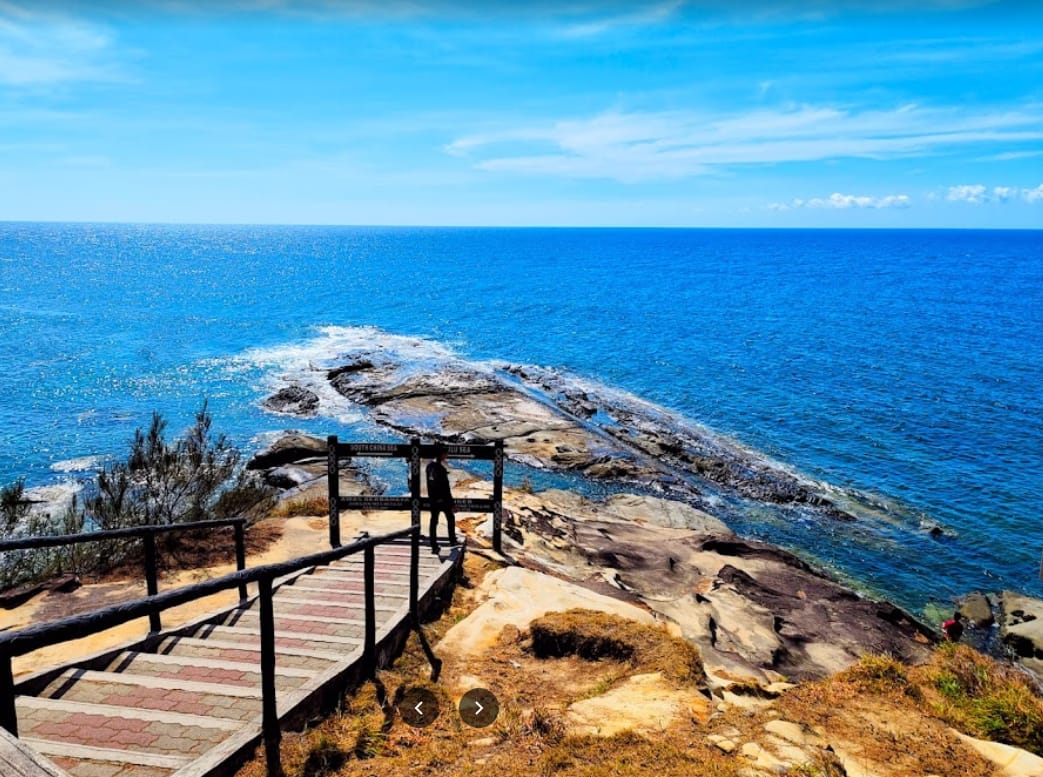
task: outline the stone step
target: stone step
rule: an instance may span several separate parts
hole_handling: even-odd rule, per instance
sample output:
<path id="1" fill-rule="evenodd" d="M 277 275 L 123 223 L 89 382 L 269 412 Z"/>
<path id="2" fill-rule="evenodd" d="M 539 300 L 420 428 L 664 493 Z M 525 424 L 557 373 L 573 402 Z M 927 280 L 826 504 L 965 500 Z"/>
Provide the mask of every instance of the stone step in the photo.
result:
<path id="1" fill-rule="evenodd" d="M 248 663 L 259 667 L 260 657 L 260 643 L 254 645 L 210 639 L 202 639 L 187 637 L 171 637 L 161 643 L 160 651 L 169 654 L 207 658 L 238 663 Z M 311 669 L 322 671 L 341 660 L 341 656 L 335 653 L 298 648 L 286 648 L 279 651 L 277 666 Z"/>
<path id="2" fill-rule="evenodd" d="M 261 674 L 257 663 L 241 663 L 190 656 L 143 653 L 128 651 L 117 657 L 106 669 L 112 672 L 125 672 L 180 681 L 212 683 L 249 688 L 261 688 Z M 288 667 L 283 665 L 276 665 L 276 686 L 279 691 L 293 690 L 300 687 L 317 674 L 314 669 Z"/>
<path id="3" fill-rule="evenodd" d="M 257 688 L 154 677 L 134 674 L 83 670 L 69 670 L 49 685 L 41 695 L 46 698 L 140 709 L 146 709 L 247 721 L 257 716 L 261 710 L 261 690 Z"/>
<path id="4" fill-rule="evenodd" d="M 379 585 L 383 583 L 400 583 L 404 581 L 409 582 L 409 566 L 400 566 L 396 564 L 385 566 L 379 566 L 373 570 L 373 580 Z M 364 572 L 362 564 L 345 564 L 333 566 L 324 566 L 321 573 L 316 572 L 315 575 L 350 575 L 362 583 Z M 420 576 L 420 581 L 435 577 L 438 573 L 438 567 L 429 568 L 421 566 L 418 571 Z"/>
<path id="5" fill-rule="evenodd" d="M 362 644 L 363 640 L 362 636 L 346 636 L 276 630 L 276 647 L 278 651 L 282 647 L 329 650 L 339 651 L 343 648 L 352 648 Z M 260 625 L 242 625 L 228 626 L 211 624 L 201 627 L 195 634 L 200 638 L 258 644 L 260 637 Z"/>
<path id="6" fill-rule="evenodd" d="M 334 618 L 343 618 L 363 620 L 365 616 L 365 611 L 362 603 L 350 603 L 327 601 L 313 601 L 305 599 L 293 599 L 287 598 L 275 599 L 273 608 L 276 616 L 287 613 L 302 616 L 309 616 L 315 619 Z M 401 607 L 402 603 L 393 606 L 389 605 L 376 605 L 376 613 L 378 621 L 386 620 Z M 249 608 L 256 611 L 254 607 Z"/>
<path id="7" fill-rule="evenodd" d="M 317 619 L 310 616 L 279 613 L 275 617 L 276 632 L 296 638 L 306 638 L 313 634 L 334 637 L 354 638 L 362 635 L 365 624 L 363 618 L 327 618 Z M 242 627 L 258 631 L 260 627 L 259 614 L 252 611 L 234 613 L 213 626 Z M 197 635 L 204 630 L 205 626 L 197 630 Z"/>
<path id="8" fill-rule="evenodd" d="M 306 581 L 299 581 L 290 586 L 285 587 L 279 590 L 288 593 L 301 593 L 331 595 L 331 594 L 364 595 L 364 584 L 361 580 L 356 582 L 348 580 L 340 581 L 335 578 L 329 580 L 317 579 L 306 579 Z M 397 583 L 392 584 L 374 585 L 374 592 L 377 597 L 392 597 L 398 599 L 408 599 L 408 590 L 401 590 L 405 587 Z"/>
<path id="9" fill-rule="evenodd" d="M 239 721 L 178 713 L 33 697 L 18 696 L 16 702 L 20 736 L 61 744 L 173 757 L 198 757 L 224 740 L 242 725 Z"/>
<path id="10" fill-rule="evenodd" d="M 376 556 L 375 561 L 375 571 L 387 570 L 408 575 L 410 568 L 410 561 L 408 557 L 398 558 L 390 556 Z M 328 567 L 332 568 L 364 570 L 364 557 L 357 555 L 333 561 Z M 428 551 L 420 555 L 419 564 L 419 570 L 422 576 L 425 572 L 432 572 L 441 566 L 441 561 L 433 554 Z"/>
<path id="11" fill-rule="evenodd" d="M 331 590 L 321 590 L 317 592 L 304 591 L 290 587 L 282 589 L 279 594 L 272 601 L 277 605 L 285 605 L 291 602 L 298 604 L 311 604 L 325 606 L 346 606 L 363 608 L 365 603 L 365 595 L 361 593 L 344 592 Z M 374 595 L 374 603 L 377 610 L 392 612 L 402 606 L 408 597 L 407 592 L 405 596 Z M 254 602 L 248 608 L 256 611 L 258 603 Z"/>
<path id="12" fill-rule="evenodd" d="M 48 757 L 53 763 L 73 777 L 167 777 L 190 763 L 192 759 L 188 756 L 162 755 L 142 751 L 94 747 L 25 737 L 22 741 L 34 750 Z"/>
<path id="13" fill-rule="evenodd" d="M 303 585 L 330 589 L 363 592 L 365 583 L 363 576 L 348 570 L 336 568 L 329 568 L 323 573 L 310 576 Z M 374 581 L 374 592 L 378 594 L 387 593 L 404 593 L 409 591 L 409 576 L 407 574 L 390 577 L 376 577 Z M 422 574 L 419 579 L 421 589 L 427 578 Z M 280 590 L 291 591 L 295 586 L 287 586 Z"/>

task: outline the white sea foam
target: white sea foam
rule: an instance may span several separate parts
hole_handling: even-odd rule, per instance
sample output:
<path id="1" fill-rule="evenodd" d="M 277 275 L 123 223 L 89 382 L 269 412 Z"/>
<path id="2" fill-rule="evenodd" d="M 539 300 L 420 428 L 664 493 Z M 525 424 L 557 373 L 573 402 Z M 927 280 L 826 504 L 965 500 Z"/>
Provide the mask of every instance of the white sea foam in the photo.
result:
<path id="1" fill-rule="evenodd" d="M 220 365 L 230 375 L 257 369 L 264 372 L 259 384 L 266 396 L 292 384 L 311 391 L 320 399 L 316 414 L 347 424 L 357 423 L 364 417 L 359 409 L 336 390 L 327 379 L 327 371 L 354 357 L 381 354 L 398 363 L 426 361 L 444 362 L 456 358 L 454 352 L 444 344 L 422 337 L 391 334 L 376 327 L 316 326 L 316 335 L 303 341 L 270 347 L 249 349 Z"/>
<path id="2" fill-rule="evenodd" d="M 451 359 L 456 355 L 450 348 L 436 341 L 424 337 L 392 334 L 375 327 L 330 326 L 316 327 L 317 335 L 302 342 L 264 348 L 249 349 L 232 361 L 232 366 L 244 363 L 267 369 L 279 369 L 289 371 L 327 369 L 334 367 L 347 356 L 370 352 L 383 352 L 394 358 L 411 359 Z"/>
<path id="3" fill-rule="evenodd" d="M 51 471 L 62 473 L 87 472 L 96 470 L 100 468 L 106 457 L 94 455 L 74 458 L 56 462 L 50 465 Z"/>

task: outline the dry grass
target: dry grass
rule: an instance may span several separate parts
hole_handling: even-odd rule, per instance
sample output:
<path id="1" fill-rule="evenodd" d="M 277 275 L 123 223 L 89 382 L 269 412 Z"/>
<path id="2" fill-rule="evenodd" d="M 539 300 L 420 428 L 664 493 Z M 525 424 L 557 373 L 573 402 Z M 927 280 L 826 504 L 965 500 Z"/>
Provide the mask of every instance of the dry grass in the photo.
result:
<path id="1" fill-rule="evenodd" d="M 735 761 L 705 744 L 701 736 L 688 738 L 666 735 L 654 741 L 630 732 L 624 732 L 611 737 L 570 737 L 544 752 L 537 763 L 537 769 L 528 773 L 542 776 L 557 775 L 564 777 L 690 777 L 735 777 L 741 773 L 739 766 Z M 523 774 L 517 771 L 507 773 L 512 777 Z"/>
<path id="2" fill-rule="evenodd" d="M 527 634 L 508 627 L 494 649 L 458 668 L 486 679 L 502 703 L 498 720 L 488 729 L 472 729 L 463 724 L 442 684 L 427 683 L 428 666 L 414 636 L 392 669 L 379 673 L 380 687 L 370 682 L 343 701 L 342 714 L 333 716 L 302 735 L 286 735 L 281 752 L 287 777 L 404 777 L 408 776 L 469 777 L 494 774 L 498 777 L 679 777 L 683 776 L 738 777 L 737 762 L 704 742 L 704 733 L 689 725 L 660 733 L 652 740 L 629 732 L 606 738 L 568 736 L 562 712 L 569 703 L 590 693 L 591 689 L 636 671 L 664 670 L 691 683 L 702 676 L 696 651 L 657 627 L 642 626 L 599 613 L 574 611 L 563 621 L 578 634 L 591 635 L 615 628 L 630 652 L 624 661 L 609 655 L 593 661 L 573 655 L 551 660 L 536 658 Z M 407 687 L 427 687 L 437 696 L 443 714 L 429 727 L 415 730 L 381 709 L 381 687 L 392 700 Z M 479 604 L 471 587 L 497 565 L 473 553 L 465 557 L 466 582 L 456 589 L 451 606 L 439 621 L 424 628 L 432 643 Z M 262 755 L 242 769 L 237 777 L 265 777 L 264 759 Z M 683 670 L 666 665 L 676 660 Z M 454 657 L 444 656 L 448 668 Z M 556 620 L 544 618 L 545 627 Z"/>
<path id="3" fill-rule="evenodd" d="M 1020 747 L 1043 756 L 1043 700 L 1028 679 L 1014 668 L 979 653 L 965 645 L 946 644 L 939 647 L 928 665 L 911 670 L 924 696 L 926 710 L 967 734 Z"/>
<path id="4" fill-rule="evenodd" d="M 475 777 L 486 775 L 508 777 L 738 777 L 746 764 L 735 754 L 727 755 L 707 742 L 706 734 L 734 727 L 742 732 L 735 741 L 759 741 L 769 718 L 781 717 L 814 729 L 866 769 L 892 777 L 992 777 L 995 768 L 963 744 L 948 728 L 957 715 L 935 717 L 949 674 L 977 694 L 1013 681 L 1001 670 L 984 681 L 980 661 L 950 648 L 940 650 L 931 666 L 911 669 L 888 657 L 868 656 L 854 667 L 827 680 L 803 684 L 775 700 L 771 709 L 754 715 L 736 708 L 703 725 L 687 720 L 645 737 L 630 731 L 608 737 L 569 735 L 564 710 L 577 700 L 602 693 L 629 675 L 657 670 L 679 685 L 699 684 L 704 678 L 697 651 L 658 627 L 642 625 L 598 612 L 573 609 L 534 620 L 529 633 L 505 627 L 497 644 L 479 656 L 462 659 L 446 655 L 446 676 L 476 676 L 501 699 L 500 717 L 486 730 L 464 726 L 444 685 L 427 682 L 428 666 L 415 636 L 393 668 L 380 673 L 379 684 L 368 684 L 343 701 L 343 710 L 304 734 L 285 736 L 282 752 L 287 777 Z M 428 688 L 439 700 L 443 714 L 428 728 L 413 730 L 383 708 L 380 701 L 417 685 Z M 424 628 L 432 643 L 479 604 L 472 585 L 498 564 L 470 553 L 465 560 L 465 582 L 455 590 L 452 604 L 442 618 Z M 823 749 L 810 751 L 811 761 L 789 772 L 804 777 L 839 777 L 845 773 L 835 753 Z M 266 769 L 261 755 L 237 777 L 264 777 Z"/>
<path id="5" fill-rule="evenodd" d="M 868 767 L 890 775 L 911 775 L 936 774 L 942 777 L 986 777 L 995 773 L 992 765 L 965 746 L 948 729 L 953 720 L 939 719 L 927 684 L 928 668 L 910 668 L 887 656 L 866 656 L 857 665 L 826 680 L 802 685 L 781 697 L 776 705 L 783 716 L 827 732 L 831 741 L 846 743 Z M 946 662 L 944 649 L 939 649 L 934 660 Z"/>
<path id="6" fill-rule="evenodd" d="M 281 518 L 296 517 L 325 516 L 329 514 L 329 504 L 328 497 L 317 496 L 310 498 L 289 500 L 277 506 L 273 512 L 272 516 Z"/>
<path id="7" fill-rule="evenodd" d="M 235 562 L 234 532 L 231 526 L 210 530 L 177 532 L 157 538 L 157 562 L 160 573 L 202 568 Z M 244 538 L 246 552 L 248 556 L 262 553 L 282 537 L 284 529 L 281 522 L 270 519 L 264 519 L 246 527 Z M 136 559 L 113 568 L 100 575 L 83 575 L 85 583 L 104 583 L 128 580 L 141 580 L 143 573 L 142 559 Z"/>
<path id="8" fill-rule="evenodd" d="M 903 695 L 918 700 L 923 698 L 919 688 L 910 681 L 908 674 L 908 667 L 890 656 L 870 654 L 862 657 L 859 663 L 837 676 L 837 681 L 857 688 L 866 693 Z"/>
<path id="9" fill-rule="evenodd" d="M 575 655 L 590 661 L 609 659 L 627 663 L 632 672 L 660 672 L 667 678 L 681 684 L 698 684 L 706 680 L 698 650 L 691 644 L 668 633 L 664 627 L 651 626 L 602 612 L 580 609 L 573 609 L 565 612 L 551 613 L 534 621 L 530 626 L 533 653 L 541 658 Z"/>

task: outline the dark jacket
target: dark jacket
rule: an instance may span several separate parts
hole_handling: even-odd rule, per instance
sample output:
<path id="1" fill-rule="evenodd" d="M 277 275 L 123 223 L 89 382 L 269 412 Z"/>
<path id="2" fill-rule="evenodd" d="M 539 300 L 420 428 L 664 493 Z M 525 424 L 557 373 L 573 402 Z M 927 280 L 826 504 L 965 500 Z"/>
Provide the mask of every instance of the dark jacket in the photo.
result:
<path id="1" fill-rule="evenodd" d="M 438 460 L 433 460 L 427 465 L 426 470 L 427 493 L 431 500 L 440 502 L 451 501 L 453 498 L 451 491 L 447 470 Z"/>

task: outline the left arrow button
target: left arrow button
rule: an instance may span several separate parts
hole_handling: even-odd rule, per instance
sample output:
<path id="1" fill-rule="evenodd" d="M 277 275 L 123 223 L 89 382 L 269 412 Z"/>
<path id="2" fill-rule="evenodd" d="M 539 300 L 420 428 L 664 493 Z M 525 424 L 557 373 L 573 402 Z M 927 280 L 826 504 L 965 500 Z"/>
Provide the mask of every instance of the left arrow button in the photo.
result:
<path id="1" fill-rule="evenodd" d="M 396 707 L 400 716 L 404 722 L 413 727 L 423 728 L 433 723 L 437 718 L 440 711 L 437 697 L 430 691 L 424 688 L 413 687 L 406 689 L 397 703 Z"/>

